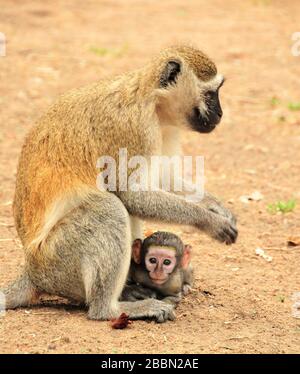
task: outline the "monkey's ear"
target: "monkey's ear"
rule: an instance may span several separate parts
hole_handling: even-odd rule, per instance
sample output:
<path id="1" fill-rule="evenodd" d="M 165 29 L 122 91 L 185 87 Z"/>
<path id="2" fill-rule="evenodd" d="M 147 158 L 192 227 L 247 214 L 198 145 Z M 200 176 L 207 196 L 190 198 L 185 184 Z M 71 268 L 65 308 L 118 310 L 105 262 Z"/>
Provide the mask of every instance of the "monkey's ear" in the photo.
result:
<path id="1" fill-rule="evenodd" d="M 132 245 L 132 257 L 135 263 L 140 264 L 141 262 L 141 254 L 142 240 L 140 239 L 135 239 Z"/>
<path id="2" fill-rule="evenodd" d="M 176 82 L 177 77 L 181 70 L 181 66 L 179 61 L 169 61 L 163 71 L 160 80 L 160 85 L 162 88 L 166 88 L 169 84 L 172 84 Z"/>
<path id="3" fill-rule="evenodd" d="M 181 261 L 181 265 L 183 269 L 185 269 L 189 266 L 191 259 L 191 254 L 192 246 L 190 245 L 184 245 L 184 249 L 183 254 Z"/>

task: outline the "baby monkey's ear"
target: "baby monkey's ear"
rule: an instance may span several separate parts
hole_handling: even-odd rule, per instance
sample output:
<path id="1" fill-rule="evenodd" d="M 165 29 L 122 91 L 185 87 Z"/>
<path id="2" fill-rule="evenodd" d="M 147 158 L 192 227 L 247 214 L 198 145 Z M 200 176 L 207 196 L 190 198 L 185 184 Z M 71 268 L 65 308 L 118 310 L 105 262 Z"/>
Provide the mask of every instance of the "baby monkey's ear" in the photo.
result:
<path id="1" fill-rule="evenodd" d="M 141 256 L 142 240 L 140 239 L 135 239 L 132 245 L 132 257 L 135 263 L 140 264 L 141 262 Z"/>
<path id="2" fill-rule="evenodd" d="M 189 266 L 191 259 L 191 254 L 192 246 L 190 245 L 184 245 L 184 249 L 183 254 L 181 261 L 181 265 L 183 269 L 185 269 Z"/>

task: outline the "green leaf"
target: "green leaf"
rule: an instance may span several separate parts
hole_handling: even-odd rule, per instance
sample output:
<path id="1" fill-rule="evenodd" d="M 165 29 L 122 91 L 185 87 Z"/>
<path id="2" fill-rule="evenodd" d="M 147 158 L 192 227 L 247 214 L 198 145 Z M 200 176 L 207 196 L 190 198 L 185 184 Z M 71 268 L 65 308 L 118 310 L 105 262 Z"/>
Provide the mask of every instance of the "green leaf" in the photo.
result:
<path id="1" fill-rule="evenodd" d="M 288 109 L 292 110 L 293 111 L 299 111 L 300 109 L 300 102 L 292 102 L 288 103 Z"/>
<path id="2" fill-rule="evenodd" d="M 274 107 L 279 105 L 280 104 L 280 100 L 275 96 L 273 96 L 270 101 L 271 106 L 272 106 Z"/>
<path id="3" fill-rule="evenodd" d="M 291 212 L 295 209 L 296 205 L 296 201 L 295 199 L 291 199 L 286 202 L 282 201 L 275 202 L 277 203 L 268 204 L 267 209 L 271 214 L 274 214 L 278 212 L 285 213 Z"/>

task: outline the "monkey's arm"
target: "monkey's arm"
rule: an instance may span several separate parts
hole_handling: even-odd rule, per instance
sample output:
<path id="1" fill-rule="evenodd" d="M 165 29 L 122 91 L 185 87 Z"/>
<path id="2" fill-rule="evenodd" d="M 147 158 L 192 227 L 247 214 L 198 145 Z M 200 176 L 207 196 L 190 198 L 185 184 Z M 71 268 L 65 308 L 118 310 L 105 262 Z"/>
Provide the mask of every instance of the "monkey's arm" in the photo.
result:
<path id="1" fill-rule="evenodd" d="M 234 227 L 236 227 L 237 220 L 233 213 L 228 209 L 224 207 L 220 200 L 219 200 L 214 196 L 205 190 L 202 199 L 197 202 L 198 205 L 214 213 L 225 217 L 229 219 Z M 196 194 L 197 191 L 195 185 L 193 185 L 185 181 L 182 181 L 183 185 L 188 186 L 189 190 L 189 194 Z M 174 183 L 172 183 L 171 186 L 172 193 L 176 194 L 177 195 L 184 195 L 187 194 L 183 191 L 175 191 L 174 188 Z"/>
<path id="2" fill-rule="evenodd" d="M 217 240 L 230 244 L 235 242 L 237 237 L 237 230 L 228 218 L 213 212 L 194 203 L 187 201 L 182 197 L 165 191 L 140 191 L 136 192 L 130 191 L 124 192 L 117 192 L 117 194 L 127 209 L 129 213 L 143 218 L 159 220 L 171 223 L 190 225 L 194 226 L 204 231 Z"/>

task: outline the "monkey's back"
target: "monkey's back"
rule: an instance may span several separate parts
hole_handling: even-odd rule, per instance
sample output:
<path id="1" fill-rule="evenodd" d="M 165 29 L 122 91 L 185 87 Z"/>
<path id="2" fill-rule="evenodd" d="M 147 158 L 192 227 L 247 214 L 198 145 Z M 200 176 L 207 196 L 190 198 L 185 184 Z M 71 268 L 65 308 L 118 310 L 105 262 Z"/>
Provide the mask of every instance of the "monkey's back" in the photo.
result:
<path id="1" fill-rule="evenodd" d="M 137 101 L 138 85 L 137 74 L 131 73 L 127 76 L 122 76 L 110 81 L 103 81 L 78 89 L 69 92 L 59 98 L 40 119 L 27 135 L 21 153 L 17 172 L 14 205 L 14 214 L 17 230 L 22 241 L 25 246 L 33 240 L 44 223 L 45 214 L 56 200 L 73 193 L 84 196 L 87 190 L 96 190 L 97 160 L 100 156 L 107 155 L 118 161 L 119 148 L 127 148 L 129 157 L 136 154 L 148 154 L 154 146 L 144 141 L 150 137 L 146 134 L 149 130 L 146 125 L 137 126 L 143 122 Z"/>

